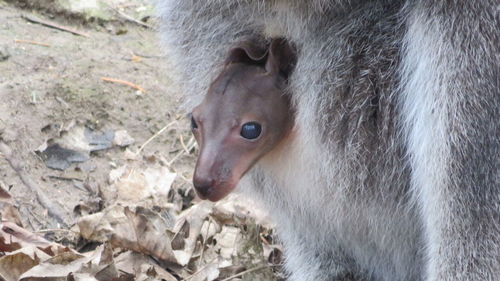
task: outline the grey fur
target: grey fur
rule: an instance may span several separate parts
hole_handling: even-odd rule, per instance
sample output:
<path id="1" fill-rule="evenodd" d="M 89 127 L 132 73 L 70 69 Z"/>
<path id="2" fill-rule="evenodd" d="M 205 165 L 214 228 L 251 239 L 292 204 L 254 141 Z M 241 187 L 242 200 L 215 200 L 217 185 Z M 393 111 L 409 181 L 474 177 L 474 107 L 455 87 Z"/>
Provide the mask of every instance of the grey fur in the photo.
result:
<path id="1" fill-rule="evenodd" d="M 419 1 L 277 0 L 165 0 L 158 3 L 165 49 L 174 69 L 179 71 L 178 81 L 188 97 L 188 108 L 198 103 L 220 68 L 229 49 L 244 38 L 261 42 L 280 36 L 292 41 L 298 49 L 298 62 L 289 83 L 296 114 L 296 136 L 280 151 L 260 161 L 245 178 L 238 189 L 253 197 L 273 214 L 286 249 L 286 268 L 291 281 L 368 280 L 498 280 L 500 276 L 500 238 L 499 111 L 498 56 L 500 52 L 498 10 L 496 1 L 438 0 Z"/>

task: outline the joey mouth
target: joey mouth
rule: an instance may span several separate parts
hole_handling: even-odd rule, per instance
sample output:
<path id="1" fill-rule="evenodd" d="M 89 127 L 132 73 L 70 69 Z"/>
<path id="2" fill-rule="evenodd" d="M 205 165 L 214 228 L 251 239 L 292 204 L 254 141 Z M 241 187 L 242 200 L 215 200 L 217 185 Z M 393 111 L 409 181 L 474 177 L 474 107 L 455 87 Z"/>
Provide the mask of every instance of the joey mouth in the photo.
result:
<path id="1" fill-rule="evenodd" d="M 252 167 L 256 157 L 250 153 L 241 153 L 241 150 L 231 149 L 223 151 L 219 148 L 212 150 L 202 146 L 195 169 L 193 178 L 193 182 L 197 195 L 203 200 L 207 199 L 213 202 L 221 200 L 235 189 L 239 181 L 245 174 Z"/>
<path id="2" fill-rule="evenodd" d="M 213 202 L 217 202 L 225 197 L 234 190 L 236 184 L 224 182 L 219 184 L 208 185 L 198 184 L 194 179 L 195 190 L 200 199 L 204 200 L 208 200 Z"/>

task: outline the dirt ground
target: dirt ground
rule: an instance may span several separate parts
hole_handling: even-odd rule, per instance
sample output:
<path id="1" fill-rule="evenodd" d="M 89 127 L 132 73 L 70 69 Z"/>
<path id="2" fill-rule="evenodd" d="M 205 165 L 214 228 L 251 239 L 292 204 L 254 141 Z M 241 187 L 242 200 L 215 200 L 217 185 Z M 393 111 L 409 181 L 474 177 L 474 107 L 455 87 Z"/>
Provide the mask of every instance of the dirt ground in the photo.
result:
<path id="1" fill-rule="evenodd" d="M 53 137 L 54 131 L 75 121 L 96 130 L 125 130 L 136 140 L 130 149 L 136 149 L 163 127 L 173 121 L 178 120 L 176 124 L 145 147 L 142 154 L 146 156 L 155 154 L 160 159 L 172 159 L 180 149 L 179 136 L 183 135 L 187 141 L 190 137 L 183 112 L 178 111 L 180 95 L 169 87 L 171 83 L 165 70 L 157 36 L 154 31 L 132 26 L 124 26 L 125 34 L 115 35 L 86 26 L 75 27 L 91 37 L 86 38 L 28 22 L 20 16 L 31 14 L 25 10 L 19 10 L 5 4 L 0 10 L 0 49 L 5 58 L 0 64 L 0 132 L 3 140 L 8 144 L 33 180 L 62 207 L 68 216 L 68 223 L 72 223 L 73 209 L 78 200 L 87 197 L 87 190 L 79 188 L 70 179 L 75 177 L 89 183 L 99 184 L 106 180 L 111 169 L 123 163 L 123 149 L 115 148 L 97 152 L 84 164 L 96 167 L 86 174 L 75 166 L 63 171 L 48 169 L 35 151 L 46 140 Z M 4 160 L 0 165 L 2 180 L 22 203 L 21 212 L 31 218 L 27 222 L 33 229 L 52 228 L 56 226 L 50 217 L 42 217 L 43 212 L 33 200 L 25 186 Z M 172 168 L 186 179 L 190 179 L 194 155 L 188 154 L 178 159 Z M 135 89 L 120 84 L 104 82 L 101 77 L 109 77 L 134 82 L 146 91 L 140 94 Z M 32 41 L 49 45 L 45 46 L 22 43 L 16 40 Z M 59 23 L 72 26 L 72 22 L 66 23 L 59 18 Z"/>
<path id="2" fill-rule="evenodd" d="M 181 95 L 175 88 L 168 76 L 166 58 L 162 56 L 157 35 L 154 30 L 130 23 L 86 24 L 60 16 L 50 17 L 46 14 L 19 8 L 0 1 L 0 141 L 12 151 L 11 155 L 0 154 L 0 185 L 10 192 L 15 201 L 25 228 L 40 234 L 51 240 L 77 248 L 83 244 L 80 237 L 70 235 L 63 230 L 73 227 L 79 216 L 74 209 L 82 202 L 94 201 L 109 184 L 110 171 L 131 162 L 131 153 L 135 153 L 134 166 L 154 165 L 164 167 L 177 175 L 169 198 L 183 202 L 180 208 L 184 209 L 197 202 L 190 181 L 196 154 L 185 113 L 180 109 Z M 66 169 L 60 170 L 48 168 L 42 152 L 45 146 L 60 138 L 69 130 L 76 127 L 82 127 L 95 133 L 125 131 L 134 141 L 131 145 L 114 145 L 106 149 L 90 152 L 90 159 L 81 163 L 73 163 Z M 26 19 L 34 17 L 52 21 L 85 33 L 88 37 L 80 36 L 31 22 Z M 42 206 L 32 190 L 34 184 L 62 214 L 62 221 L 58 221 L 46 207 Z M 122 83 L 103 81 L 106 77 L 130 82 L 144 90 L 141 91 Z M 276 280 L 267 275 L 244 280 Z M 12 161 L 16 162 L 21 173 L 12 166 Z"/>

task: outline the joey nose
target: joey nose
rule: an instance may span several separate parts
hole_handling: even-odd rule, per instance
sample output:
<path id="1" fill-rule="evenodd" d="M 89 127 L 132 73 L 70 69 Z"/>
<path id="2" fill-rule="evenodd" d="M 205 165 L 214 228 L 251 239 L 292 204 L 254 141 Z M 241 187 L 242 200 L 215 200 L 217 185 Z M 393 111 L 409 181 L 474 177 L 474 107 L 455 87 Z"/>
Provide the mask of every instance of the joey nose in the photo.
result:
<path id="1" fill-rule="evenodd" d="M 215 180 L 210 178 L 204 178 L 194 177 L 193 182 L 194 186 L 197 192 L 202 199 L 206 199 L 210 194 L 211 193 L 215 183 Z"/>

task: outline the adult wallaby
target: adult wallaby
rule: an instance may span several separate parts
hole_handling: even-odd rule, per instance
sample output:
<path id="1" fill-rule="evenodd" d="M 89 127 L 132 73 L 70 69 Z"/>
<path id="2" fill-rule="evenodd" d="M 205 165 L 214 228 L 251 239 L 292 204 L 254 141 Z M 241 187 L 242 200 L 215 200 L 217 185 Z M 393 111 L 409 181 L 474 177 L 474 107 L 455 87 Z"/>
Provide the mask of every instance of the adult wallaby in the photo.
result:
<path id="1" fill-rule="evenodd" d="M 295 46 L 297 60 L 293 71 L 286 81 L 286 91 L 293 111 L 293 128 L 290 135 L 248 164 L 250 168 L 236 189 L 253 197 L 273 216 L 285 247 L 286 265 L 290 281 L 377 280 L 497 280 L 500 275 L 500 152 L 498 58 L 500 51 L 497 1 L 379 0 L 245 0 L 165 0 L 159 2 L 165 49 L 188 99 L 188 107 L 198 104 L 223 68 L 230 49 L 245 40 L 266 47 L 271 38 L 283 37 Z M 197 184 L 208 199 L 217 200 L 230 191 L 229 185 L 210 185 L 211 179 Z M 200 135 L 215 136 L 216 132 L 208 131 Z M 203 162 L 206 168 L 214 163 Z"/>

